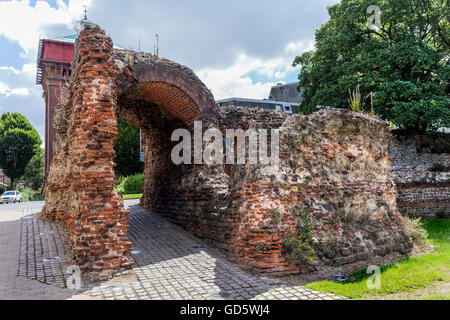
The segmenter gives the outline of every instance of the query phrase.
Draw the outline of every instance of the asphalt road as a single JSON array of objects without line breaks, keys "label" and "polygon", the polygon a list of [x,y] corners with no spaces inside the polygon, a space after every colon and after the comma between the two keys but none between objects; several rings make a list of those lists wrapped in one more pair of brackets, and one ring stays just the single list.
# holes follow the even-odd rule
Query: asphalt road
[{"label": "asphalt road", "polygon": [[0,213],[5,212],[18,212],[16,211],[23,212],[26,210],[41,209],[44,205],[45,201],[34,201],[30,202],[25,202],[19,203],[13,204],[15,203],[7,204],[0,204]]}]

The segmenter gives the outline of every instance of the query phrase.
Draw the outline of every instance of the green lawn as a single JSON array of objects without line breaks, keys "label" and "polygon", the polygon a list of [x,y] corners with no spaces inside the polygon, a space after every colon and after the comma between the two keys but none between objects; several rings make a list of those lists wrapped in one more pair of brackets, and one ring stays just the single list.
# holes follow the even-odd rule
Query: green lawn
[{"label": "green lawn", "polygon": [[123,199],[133,199],[140,198],[138,199],[142,198],[142,194],[125,194],[127,195],[123,195]]},{"label": "green lawn", "polygon": [[[367,288],[366,282],[370,274],[366,274],[365,270],[358,271],[353,274],[353,279],[344,283],[339,283],[328,281],[315,282],[307,286],[307,288],[337,294],[351,298],[362,299],[370,299],[376,296],[388,295],[394,293],[411,292],[431,285],[450,281],[450,220],[429,220],[424,222],[424,226],[428,233],[428,241],[436,247],[431,253],[416,257],[411,257],[387,266],[383,267],[381,273],[381,288],[371,290]],[[438,299],[449,299],[449,293],[444,295],[434,296]]]}]

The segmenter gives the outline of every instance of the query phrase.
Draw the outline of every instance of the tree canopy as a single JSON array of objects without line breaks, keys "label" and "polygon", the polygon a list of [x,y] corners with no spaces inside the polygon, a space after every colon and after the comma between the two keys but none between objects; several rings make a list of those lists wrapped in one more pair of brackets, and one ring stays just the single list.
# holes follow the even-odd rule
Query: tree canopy
[{"label": "tree canopy", "polygon": [[139,129],[138,129],[124,121],[120,119],[118,121],[118,136],[115,142],[114,149],[116,153],[114,162],[116,163],[115,172],[117,176],[129,176],[138,173],[142,173],[144,167],[144,163],[140,161],[140,138]]},{"label": "tree canopy", "polygon": [[25,169],[24,174],[22,178],[25,182],[26,185],[30,187],[34,190],[39,190],[43,187],[45,177],[44,158],[44,149],[39,148],[28,163]]},{"label": "tree canopy", "polygon": [[[450,126],[450,12],[447,0],[342,0],[341,2],[328,8],[330,20],[315,32],[315,50],[306,52],[294,59],[293,66],[301,65],[298,89],[304,88],[304,99],[299,106],[299,112],[308,113],[316,111],[316,106],[348,107],[349,91],[360,86],[362,110],[372,111],[402,128],[414,131],[423,131],[428,128],[435,129],[442,126]],[[371,5],[377,5],[381,8],[380,24],[378,28],[369,28],[367,8]]]},{"label": "tree canopy", "polygon": [[14,186],[14,182],[23,175],[30,160],[37,151],[41,144],[41,140],[38,133],[24,116],[18,113],[12,113],[6,112],[0,118],[0,166],[8,177],[11,179],[11,185]]}]

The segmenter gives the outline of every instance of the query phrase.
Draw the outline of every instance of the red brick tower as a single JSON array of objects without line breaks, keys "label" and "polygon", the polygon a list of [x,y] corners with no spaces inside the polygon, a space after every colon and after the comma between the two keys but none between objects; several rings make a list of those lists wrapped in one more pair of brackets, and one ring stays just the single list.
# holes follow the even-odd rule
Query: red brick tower
[{"label": "red brick tower", "polygon": [[51,39],[41,39],[39,43],[38,59],[37,64],[37,74],[36,83],[42,85],[44,92],[43,96],[46,104],[45,115],[46,122],[45,137],[45,174],[47,175],[48,171],[53,155],[53,144],[55,136],[55,130],[53,124],[55,110],[61,95],[61,90],[69,79],[71,72],[71,63],[73,59],[74,51],[74,42],[78,35],[73,35],[67,37]]}]

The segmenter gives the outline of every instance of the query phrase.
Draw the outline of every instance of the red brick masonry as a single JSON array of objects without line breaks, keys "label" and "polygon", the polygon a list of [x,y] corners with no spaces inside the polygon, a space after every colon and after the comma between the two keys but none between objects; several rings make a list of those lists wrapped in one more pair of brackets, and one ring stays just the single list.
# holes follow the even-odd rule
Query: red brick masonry
[{"label": "red brick masonry", "polygon": [[[404,255],[410,251],[412,243],[401,231],[396,203],[396,191],[390,172],[390,161],[387,153],[390,137],[389,127],[380,120],[346,110],[328,109],[306,116],[301,115],[287,116],[281,112],[243,108],[216,109],[212,94],[189,68],[148,54],[128,51],[113,51],[112,41],[99,27],[87,26],[80,34],[76,45],[70,94],[60,104],[55,115],[56,138],[54,159],[50,169],[46,191],[46,204],[41,215],[49,219],[63,221],[72,245],[73,261],[96,278],[108,277],[116,270],[128,267],[133,263],[129,255],[131,244],[126,238],[129,214],[123,207],[114,189],[114,157],[113,144],[117,134],[116,117],[120,117],[142,129],[145,146],[145,177],[142,206],[168,218],[227,251],[230,258],[265,272],[284,274],[309,270],[312,266],[304,266],[286,260],[283,241],[298,236],[303,212],[308,211],[312,222],[311,233],[317,257],[316,265],[350,264],[394,253]],[[202,119],[204,129],[213,128],[269,129],[280,129],[280,167],[277,171],[268,165],[174,165],[169,158],[174,143],[169,139],[174,128],[185,128],[192,131],[194,119]]]}]

